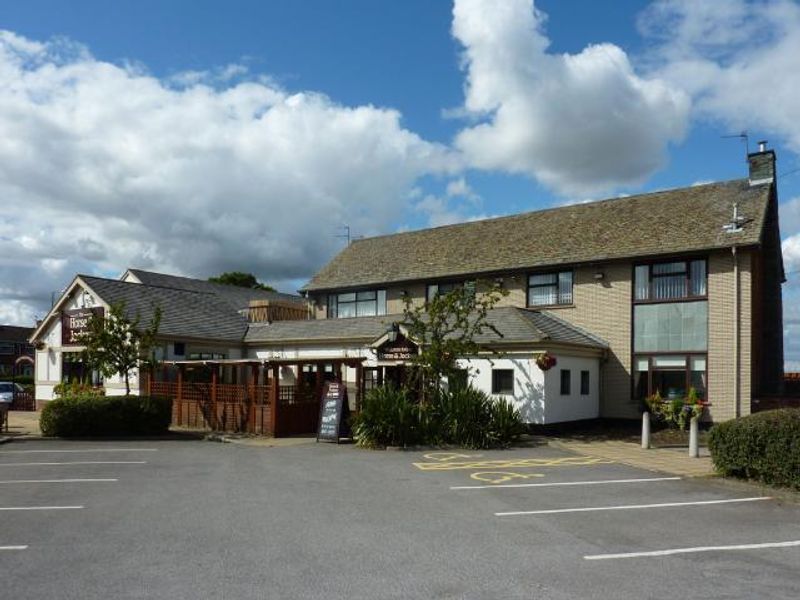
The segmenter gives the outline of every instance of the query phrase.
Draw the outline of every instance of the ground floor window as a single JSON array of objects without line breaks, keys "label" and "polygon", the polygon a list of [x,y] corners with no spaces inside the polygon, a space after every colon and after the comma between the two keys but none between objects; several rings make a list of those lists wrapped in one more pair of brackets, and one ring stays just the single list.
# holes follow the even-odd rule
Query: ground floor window
[{"label": "ground floor window", "polygon": [[634,395],[637,400],[641,400],[657,392],[666,400],[686,398],[690,388],[694,388],[699,398],[705,400],[707,392],[707,356],[703,354],[693,354],[681,355],[660,355],[638,356],[634,357]]},{"label": "ground floor window", "polygon": [[492,369],[492,393],[495,394],[514,395],[514,382],[513,369]]},{"label": "ground floor window", "polygon": [[571,371],[568,369],[562,369],[560,372],[560,391],[561,395],[571,395]]},{"label": "ground floor window", "polygon": [[590,371],[582,370],[581,373],[581,395],[590,395]]},{"label": "ground floor window", "polygon": [[80,360],[80,356],[75,353],[64,353],[62,359],[62,382],[69,383],[75,382],[88,384],[96,386],[102,385],[103,381],[99,372],[91,370],[88,365]]}]

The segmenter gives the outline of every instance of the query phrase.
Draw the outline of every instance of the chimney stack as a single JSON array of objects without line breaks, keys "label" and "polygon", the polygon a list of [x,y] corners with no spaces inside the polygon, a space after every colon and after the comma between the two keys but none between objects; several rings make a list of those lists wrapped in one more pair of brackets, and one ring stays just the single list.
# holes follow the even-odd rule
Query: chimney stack
[{"label": "chimney stack", "polygon": [[776,159],[774,150],[767,150],[767,141],[758,141],[759,151],[748,154],[749,172],[749,182],[751,186],[774,182],[775,178],[775,169]]}]

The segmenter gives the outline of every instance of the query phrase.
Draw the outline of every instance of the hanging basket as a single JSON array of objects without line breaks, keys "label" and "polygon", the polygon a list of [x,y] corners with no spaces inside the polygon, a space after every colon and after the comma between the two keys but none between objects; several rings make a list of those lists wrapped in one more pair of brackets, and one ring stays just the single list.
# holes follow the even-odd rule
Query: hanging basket
[{"label": "hanging basket", "polygon": [[557,361],[556,357],[546,352],[544,352],[536,357],[535,361],[537,365],[542,371],[546,371],[550,369],[556,365]]}]

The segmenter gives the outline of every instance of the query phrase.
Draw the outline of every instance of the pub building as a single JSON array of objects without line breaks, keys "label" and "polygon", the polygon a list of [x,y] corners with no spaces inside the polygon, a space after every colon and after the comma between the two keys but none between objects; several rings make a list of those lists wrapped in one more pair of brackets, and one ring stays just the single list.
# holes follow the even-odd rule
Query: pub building
[{"label": "pub building", "polygon": [[[719,422],[763,408],[781,388],[783,362],[781,285],[785,281],[779,234],[774,152],[763,146],[749,157],[749,177],[353,241],[305,284],[299,296],[228,287],[192,279],[130,269],[118,280],[78,275],[31,338],[37,349],[36,398],[40,404],[51,399],[54,384],[72,375],[70,358],[78,352],[63,323],[80,326],[80,311],[104,309],[121,301],[146,324],[157,306],[162,309],[157,370],[133,379],[136,392],[172,395],[175,424],[285,435],[315,431],[324,382],[338,379],[346,385],[351,410],[358,410],[363,393],[378,385],[407,381],[409,359],[419,350],[402,325],[404,300],[420,305],[460,285],[479,295],[488,287],[501,286],[509,292],[487,316],[500,335],[488,331],[479,337],[480,353],[459,359],[460,379],[515,404],[525,422],[544,424],[601,417],[637,419],[643,398],[658,391],[666,399],[684,398],[692,388],[709,405],[703,418]],[[121,393],[121,383],[115,378],[102,382],[108,394]]]}]

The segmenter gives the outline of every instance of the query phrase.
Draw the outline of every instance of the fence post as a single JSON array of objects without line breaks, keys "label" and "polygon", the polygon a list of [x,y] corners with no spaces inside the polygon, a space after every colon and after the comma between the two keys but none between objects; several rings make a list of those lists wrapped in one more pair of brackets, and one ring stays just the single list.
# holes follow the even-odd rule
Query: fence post
[{"label": "fence post", "polygon": [[175,397],[175,401],[177,405],[178,421],[178,426],[182,425],[183,401],[183,387],[184,365],[178,365],[176,390]]},{"label": "fence post", "polygon": [[692,458],[699,458],[699,417],[693,417],[690,422],[689,456]]},{"label": "fence post", "polygon": [[644,411],[642,417],[642,423],[641,446],[644,449],[650,449],[650,412]]},{"label": "fence post", "polygon": [[215,363],[212,367],[211,398],[211,409],[212,421],[211,426],[213,430],[217,430],[218,428],[217,399],[218,370],[218,367]]}]

